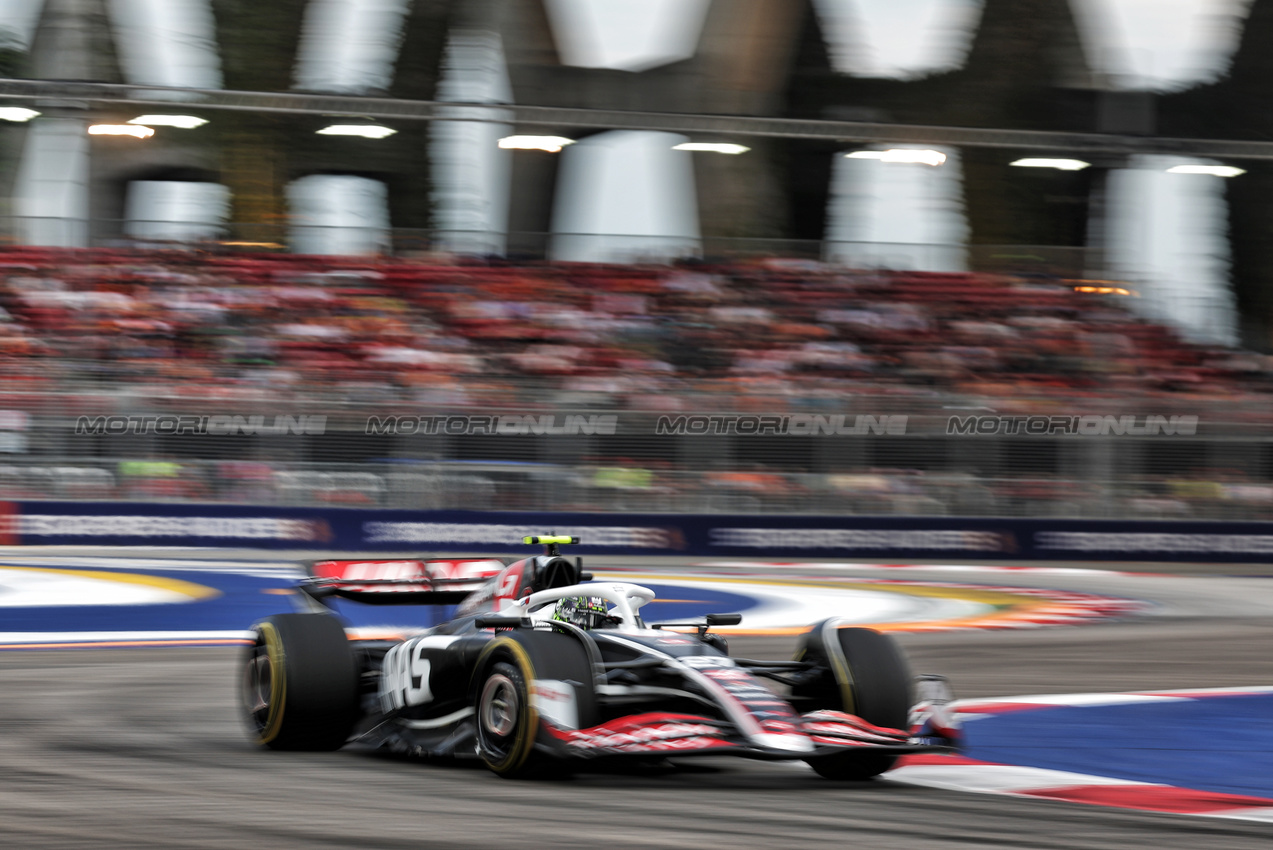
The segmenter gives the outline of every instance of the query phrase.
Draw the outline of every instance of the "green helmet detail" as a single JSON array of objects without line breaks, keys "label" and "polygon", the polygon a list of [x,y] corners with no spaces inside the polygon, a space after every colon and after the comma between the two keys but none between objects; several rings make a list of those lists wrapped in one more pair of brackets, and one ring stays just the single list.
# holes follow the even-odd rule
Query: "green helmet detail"
[{"label": "green helmet detail", "polygon": [[608,606],[602,597],[580,597],[566,597],[559,600],[553,612],[552,619],[569,623],[586,630],[600,627],[609,623],[612,619],[608,613]]}]

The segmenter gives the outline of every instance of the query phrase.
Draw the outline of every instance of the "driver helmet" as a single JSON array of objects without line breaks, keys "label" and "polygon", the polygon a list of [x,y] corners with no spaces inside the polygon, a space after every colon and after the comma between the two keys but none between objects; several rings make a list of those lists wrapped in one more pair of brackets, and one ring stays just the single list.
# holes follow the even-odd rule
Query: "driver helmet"
[{"label": "driver helmet", "polygon": [[580,597],[564,597],[558,601],[553,612],[552,619],[567,622],[586,630],[601,627],[613,621],[609,615],[605,600],[600,597]]}]

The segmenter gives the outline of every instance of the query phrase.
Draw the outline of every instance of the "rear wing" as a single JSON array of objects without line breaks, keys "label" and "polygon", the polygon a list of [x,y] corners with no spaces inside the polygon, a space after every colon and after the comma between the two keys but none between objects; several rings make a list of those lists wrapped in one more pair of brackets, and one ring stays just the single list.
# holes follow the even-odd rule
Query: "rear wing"
[{"label": "rear wing", "polygon": [[368,604],[405,605],[458,603],[505,568],[505,562],[492,558],[478,559],[395,559],[373,560],[327,560],[311,562],[308,566],[309,578],[301,584],[301,590],[318,600],[334,596]]}]

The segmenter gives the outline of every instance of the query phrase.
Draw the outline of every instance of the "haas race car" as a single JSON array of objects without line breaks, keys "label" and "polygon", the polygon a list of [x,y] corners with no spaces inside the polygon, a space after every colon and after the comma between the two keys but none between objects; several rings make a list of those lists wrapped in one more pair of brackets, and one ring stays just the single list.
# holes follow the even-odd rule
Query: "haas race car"
[{"label": "haas race car", "polygon": [[[723,636],[709,631],[713,625],[738,625],[740,614],[709,614],[703,622],[646,624],[639,612],[655,595],[644,586],[616,581],[593,581],[579,562],[561,556],[558,548],[579,538],[527,537],[525,543],[546,545],[546,554],[517,560],[328,561],[315,563],[300,587],[308,612],[275,615],[256,623],[242,670],[241,697],[250,733],[258,745],[280,750],[333,750],[353,741],[423,756],[476,756],[498,775],[510,777],[575,760],[607,756],[677,756],[731,754],[762,759],[803,760],[821,775],[835,779],[866,779],[887,771],[902,754],[954,750],[959,742],[944,678],[932,676],[913,678],[896,643],[887,635],[826,620],[802,636],[793,661],[763,661],[730,657]],[[458,604],[454,620],[395,640],[351,640],[331,606],[333,597],[375,604]]]}]

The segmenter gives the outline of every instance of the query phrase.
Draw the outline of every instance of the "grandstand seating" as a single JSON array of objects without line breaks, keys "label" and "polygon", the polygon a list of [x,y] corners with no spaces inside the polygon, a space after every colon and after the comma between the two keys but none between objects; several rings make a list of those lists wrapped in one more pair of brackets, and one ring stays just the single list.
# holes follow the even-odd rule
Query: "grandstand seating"
[{"label": "grandstand seating", "polygon": [[668,397],[708,393],[716,406],[752,409],[754,397],[790,409],[829,393],[875,394],[925,390],[1005,397],[1050,394],[1219,398],[1266,396],[1270,388],[1265,358],[1183,344],[1170,329],[1137,318],[1116,296],[1078,293],[1065,281],[955,274],[852,272],[842,268],[758,262],[649,267],[506,265],[436,259],[400,260],[106,249],[76,251],[14,247],[0,250],[0,302],[10,319],[0,326],[0,378],[6,388],[40,387],[51,379],[117,386],[167,384],[230,395],[257,390],[284,396],[354,385],[404,399],[449,386],[483,404],[520,401],[518,379],[537,381],[538,389],[611,390],[619,407],[666,406]]},{"label": "grandstand seating", "polygon": [[[1169,328],[1145,320],[1128,308],[1131,296],[1077,292],[1073,282],[1035,277],[893,272],[763,260],[652,266],[517,264],[428,256],[413,259],[316,257],[189,250],[50,249],[0,247],[0,386],[5,409],[67,416],[128,411],[128,398],[145,399],[147,409],[186,412],[197,403],[328,400],[397,404],[404,409],[574,408],[759,413],[843,411],[846,399],[871,402],[873,411],[913,412],[915,404],[955,397],[1000,413],[1196,413],[1223,408],[1227,420],[1264,426],[1273,421],[1273,364],[1265,355],[1186,344]],[[739,469],[687,480],[660,471],[640,486],[616,487],[586,473],[568,488],[581,503],[678,510],[684,494],[734,509],[867,510],[887,504],[902,512],[992,511],[1026,503],[1080,513],[1086,494],[1052,477],[973,481],[910,470],[866,470],[853,481],[786,477],[773,470]],[[111,465],[59,463],[0,470],[0,496],[254,499],[288,504],[435,505],[437,479],[410,473],[272,469],[265,465],[183,468],[178,475],[139,474]],[[1128,486],[1125,502],[1146,516],[1198,515],[1218,500],[1251,516],[1273,511],[1273,491],[1231,469],[1213,492],[1182,491],[1162,477]],[[481,508],[507,486],[461,473],[443,482],[454,497]],[[602,470],[620,459],[597,457]]]}]

